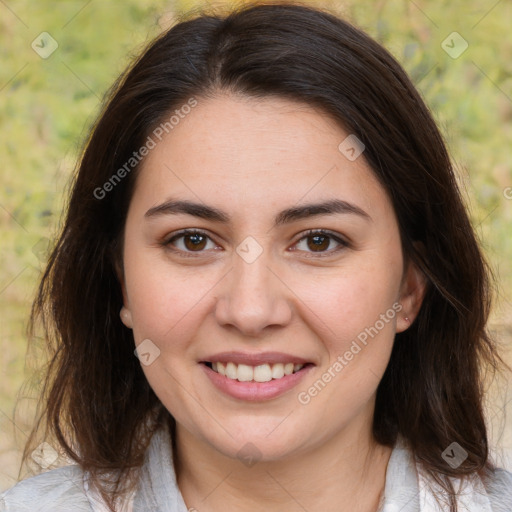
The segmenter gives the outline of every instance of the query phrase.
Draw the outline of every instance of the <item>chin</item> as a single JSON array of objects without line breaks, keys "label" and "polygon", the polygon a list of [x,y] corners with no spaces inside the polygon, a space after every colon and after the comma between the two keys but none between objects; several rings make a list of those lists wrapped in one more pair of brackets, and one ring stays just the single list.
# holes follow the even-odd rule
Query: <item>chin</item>
[{"label": "chin", "polygon": [[306,443],[306,440],[291,439],[287,436],[280,435],[276,432],[270,433],[273,429],[267,429],[264,434],[258,432],[254,432],[249,428],[245,429],[240,429],[239,434],[234,438],[229,437],[228,441],[224,436],[222,441],[215,439],[210,439],[209,442],[215,449],[227,457],[239,459],[243,462],[246,458],[263,462],[281,460],[292,455],[295,451]]}]

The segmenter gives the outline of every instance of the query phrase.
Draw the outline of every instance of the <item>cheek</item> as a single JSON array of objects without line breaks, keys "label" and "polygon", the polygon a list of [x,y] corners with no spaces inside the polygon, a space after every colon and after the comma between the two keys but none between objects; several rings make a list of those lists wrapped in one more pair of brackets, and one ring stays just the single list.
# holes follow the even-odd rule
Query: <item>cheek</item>
[{"label": "cheek", "polygon": [[208,294],[214,290],[215,282],[219,280],[215,271],[211,269],[207,271],[192,267],[176,270],[160,251],[138,249],[126,245],[125,276],[128,299],[134,326],[133,331],[135,340],[139,342],[148,337],[161,347],[166,342],[166,350],[174,351],[180,348],[180,339],[184,343],[196,316],[200,313],[208,301]]},{"label": "cheek", "polygon": [[[310,310],[309,316],[322,334],[322,338],[336,344],[349,342],[366,328],[374,325],[381,315],[386,313],[393,305],[397,299],[401,275],[396,264],[390,266],[366,264],[361,262],[356,266],[351,266],[321,275],[317,273],[311,279],[302,277],[293,288],[297,295],[306,306],[305,311]],[[396,316],[394,309],[388,316]],[[386,322],[386,331],[392,322]]]},{"label": "cheek", "polygon": [[[343,422],[366,404],[374,394],[388,364],[394,342],[397,311],[400,307],[396,301],[398,292],[400,275],[390,267],[386,273],[380,266],[381,279],[372,271],[367,272],[361,266],[314,282],[316,287],[303,287],[300,291],[308,307],[303,310],[307,318],[307,322],[321,341],[326,353],[322,367],[317,374],[300,389],[305,393],[316,393],[315,389],[323,389],[324,384],[318,384],[321,379],[325,384],[326,392],[322,391],[317,395],[311,394],[318,406],[330,408],[330,413],[339,422]],[[339,409],[331,407],[333,403],[344,404]]]}]

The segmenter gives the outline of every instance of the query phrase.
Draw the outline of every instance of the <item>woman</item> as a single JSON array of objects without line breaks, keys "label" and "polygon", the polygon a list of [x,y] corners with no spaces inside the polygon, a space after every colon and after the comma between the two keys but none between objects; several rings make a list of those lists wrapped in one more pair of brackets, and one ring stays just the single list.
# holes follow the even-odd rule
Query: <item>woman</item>
[{"label": "woman", "polygon": [[[396,60],[368,36],[329,13],[297,4],[248,5],[224,17],[204,14],[179,23],[155,40],[118,82],[88,141],[70,198],[65,225],[46,269],[33,313],[33,323],[42,316],[55,347],[43,395],[48,433],[76,463],[20,482],[3,495],[3,510],[264,511],[512,511],[512,475],[491,463],[482,405],[482,370],[502,363],[486,330],[490,298],[488,272],[463,205],[445,146],[425,104]],[[50,444],[41,447],[47,460]]]}]

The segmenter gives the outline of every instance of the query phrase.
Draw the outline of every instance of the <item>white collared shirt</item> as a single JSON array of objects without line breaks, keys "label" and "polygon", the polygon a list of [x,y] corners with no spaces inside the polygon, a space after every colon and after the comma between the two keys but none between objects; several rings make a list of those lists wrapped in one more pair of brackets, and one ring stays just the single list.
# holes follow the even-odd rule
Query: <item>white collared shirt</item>
[{"label": "white collared shirt", "polygon": [[[54,469],[22,481],[0,495],[0,512],[98,512],[108,512],[106,506],[89,483],[88,475],[77,464]],[[177,484],[172,459],[172,454],[168,431],[164,429],[155,432],[147,451],[137,491],[118,507],[120,512],[189,512]],[[386,471],[385,489],[378,512],[444,512],[448,510],[438,503],[431,489],[436,489],[440,497],[443,493],[415,460],[403,439],[399,438],[392,452]],[[512,473],[499,468],[496,473],[493,481],[485,487],[480,478],[475,475],[472,481],[466,484],[458,498],[459,512],[512,512]],[[452,479],[454,489],[458,489],[459,479]]]}]

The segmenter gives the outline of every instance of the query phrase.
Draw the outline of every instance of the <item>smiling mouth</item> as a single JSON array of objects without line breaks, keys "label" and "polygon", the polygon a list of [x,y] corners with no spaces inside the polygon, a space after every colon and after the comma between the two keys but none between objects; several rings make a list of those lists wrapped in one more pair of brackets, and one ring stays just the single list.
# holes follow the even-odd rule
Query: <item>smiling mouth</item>
[{"label": "smiling mouth", "polygon": [[304,368],[313,365],[312,363],[301,364],[287,363],[264,364],[253,366],[242,364],[236,364],[232,362],[202,362],[212,370],[217,373],[224,376],[229,379],[244,382],[268,382],[272,380],[278,380],[300,371]]}]

